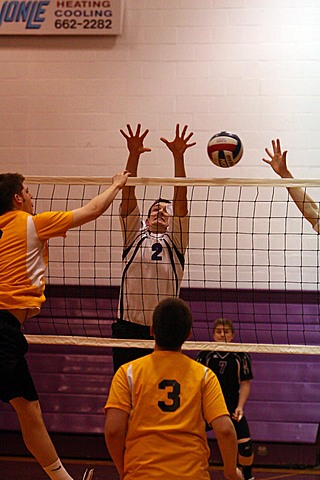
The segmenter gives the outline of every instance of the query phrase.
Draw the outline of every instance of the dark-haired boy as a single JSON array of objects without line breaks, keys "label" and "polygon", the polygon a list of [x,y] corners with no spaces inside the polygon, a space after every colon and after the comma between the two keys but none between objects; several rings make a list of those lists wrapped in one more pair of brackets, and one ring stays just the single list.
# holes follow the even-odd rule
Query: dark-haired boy
[{"label": "dark-haired boy", "polygon": [[[188,244],[189,228],[189,220],[187,206],[187,186],[175,186],[174,190],[173,201],[161,198],[157,199],[151,206],[146,220],[142,221],[135,192],[135,186],[126,186],[122,192],[122,201],[120,213],[120,219],[123,236],[123,268],[120,289],[118,320],[112,325],[113,337],[127,339],[141,339],[148,340],[152,339],[150,332],[153,311],[159,301],[165,298],[179,296],[180,288],[184,270],[184,255]],[[175,177],[185,177],[184,154],[187,149],[193,146],[196,142],[188,143],[194,133],[188,133],[186,124],[180,134],[180,126],[177,124],[174,141],[169,141],[162,137],[161,139],[173,154]],[[141,127],[139,123],[134,134],[131,125],[127,125],[128,133],[121,131],[126,140],[129,153],[126,168],[130,170],[131,176],[136,178],[140,155],[151,150],[143,145],[148,129],[141,133]],[[124,363],[150,353],[151,349],[137,348],[121,348],[115,347],[113,351],[114,372]]]},{"label": "dark-haired boy", "polygon": [[181,352],[182,345],[191,333],[193,319],[191,311],[185,302],[178,298],[166,298],[154,309],[152,330],[155,340],[155,348],[153,353],[128,363],[120,367],[114,376],[105,408],[106,417],[105,428],[106,445],[122,480],[151,480],[155,479],[186,480],[210,480],[209,465],[209,452],[205,429],[205,422],[211,425],[215,432],[223,460],[225,479],[230,480],[243,480],[241,473],[236,467],[237,455],[237,443],[235,431],[227,410],[219,382],[210,369],[194,361]]},{"label": "dark-haired boy", "polygon": [[[124,171],[114,177],[112,185],[85,205],[75,210],[64,212],[46,212],[34,215],[32,195],[24,183],[25,179],[20,173],[8,173],[0,174],[0,380],[0,399],[12,405],[17,414],[26,446],[52,480],[73,480],[62,464],[52,443],[43,420],[37,393],[25,358],[28,348],[27,342],[20,329],[26,320],[38,314],[45,299],[44,292],[45,286],[44,275],[48,261],[48,239],[55,237],[65,237],[68,230],[82,225],[95,219],[107,209],[127,181],[128,173]],[[93,470],[86,470],[82,480],[92,480]]]},{"label": "dark-haired boy", "polygon": [[[252,443],[249,426],[244,413],[244,407],[250,393],[250,382],[253,378],[251,362],[250,356],[246,353],[242,352],[233,352],[217,351],[203,351],[198,354],[196,360],[211,369],[216,375],[220,383],[227,407],[236,431],[238,443],[238,460],[243,472],[244,480],[254,480],[252,474],[252,467],[254,456]],[[229,343],[234,340],[235,332],[234,326],[231,320],[224,318],[217,318],[213,325],[213,338],[215,342],[225,342]]]}]

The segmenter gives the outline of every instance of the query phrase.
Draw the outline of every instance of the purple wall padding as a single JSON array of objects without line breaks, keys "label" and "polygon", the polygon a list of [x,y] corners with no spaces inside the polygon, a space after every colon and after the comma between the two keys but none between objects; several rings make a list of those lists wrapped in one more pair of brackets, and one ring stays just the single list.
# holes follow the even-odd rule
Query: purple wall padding
[{"label": "purple wall padding", "polygon": [[[113,372],[110,348],[63,347],[31,345],[27,357],[39,394],[45,420],[49,430],[53,432],[78,433],[102,433],[104,422],[104,406]],[[300,355],[252,354],[254,374],[250,397],[246,407],[246,414],[251,426],[254,441],[314,444],[317,439],[320,416],[320,377],[319,360],[317,356]],[[195,317],[193,339],[209,341],[211,337],[211,324],[217,316],[225,316],[233,320],[237,329],[237,341],[252,343],[283,343],[320,345],[318,293],[289,292],[211,291],[193,290],[182,290],[182,297],[189,302]],[[47,300],[40,317],[30,320],[26,327],[26,333],[76,335],[110,336],[111,324],[117,313],[117,289],[109,289],[86,287],[52,287],[47,289]],[[15,414],[9,405],[5,405],[0,416],[0,430],[20,430]]]}]

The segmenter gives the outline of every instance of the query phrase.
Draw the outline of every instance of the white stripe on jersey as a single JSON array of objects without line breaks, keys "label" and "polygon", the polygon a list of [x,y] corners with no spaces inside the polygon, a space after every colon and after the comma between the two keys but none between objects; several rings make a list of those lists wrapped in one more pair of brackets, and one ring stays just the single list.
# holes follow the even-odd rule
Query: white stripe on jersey
[{"label": "white stripe on jersey", "polygon": [[134,407],[133,388],[133,382],[134,384],[133,375],[132,365],[131,363],[127,370],[127,377],[129,389],[131,397],[131,403],[133,409]]},{"label": "white stripe on jersey", "polygon": [[47,243],[43,244],[39,239],[36,230],[32,215],[27,218],[27,242],[26,263],[26,267],[28,275],[33,285],[37,286],[40,289],[42,286],[42,279],[44,274],[46,270],[46,265],[43,256],[44,249],[47,248]]}]

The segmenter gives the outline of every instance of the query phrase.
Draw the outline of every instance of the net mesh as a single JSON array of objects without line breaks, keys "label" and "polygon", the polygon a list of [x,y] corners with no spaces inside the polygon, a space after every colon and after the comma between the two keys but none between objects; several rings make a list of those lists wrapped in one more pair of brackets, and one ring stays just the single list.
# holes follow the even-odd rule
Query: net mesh
[{"label": "net mesh", "polygon": [[[289,196],[286,187],[303,187],[313,199],[319,198],[320,180],[304,180],[200,179],[169,179],[131,178],[128,185],[136,185],[136,195],[142,216],[146,217],[151,203],[157,198],[172,198],[174,185],[187,185],[190,222],[189,245],[185,257],[186,261],[180,296],[189,303],[195,318],[192,337],[185,347],[192,350],[212,349],[212,323],[218,317],[226,317],[234,322],[237,333],[236,344],[219,345],[218,349],[287,353],[320,353],[319,304],[319,236],[301,214]],[[46,301],[39,316],[28,321],[25,328],[29,343],[61,343],[112,346],[116,344],[126,346],[130,343],[111,338],[111,324],[117,317],[118,298],[122,267],[122,237],[119,219],[120,193],[107,212],[95,221],[68,232],[66,239],[51,239],[48,271],[46,277]],[[86,203],[112,182],[110,178],[51,177],[29,177],[25,178],[34,196],[36,212],[51,210],[73,210]],[[136,347],[146,342],[135,341]]]}]

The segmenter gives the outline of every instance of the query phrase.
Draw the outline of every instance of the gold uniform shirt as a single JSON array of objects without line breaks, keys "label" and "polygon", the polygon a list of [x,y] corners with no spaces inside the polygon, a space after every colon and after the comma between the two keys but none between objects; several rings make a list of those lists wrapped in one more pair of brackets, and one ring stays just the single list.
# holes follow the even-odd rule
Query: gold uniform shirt
[{"label": "gold uniform shirt", "polygon": [[228,413],[219,383],[212,371],[179,352],[163,351],[156,351],[149,355],[122,366],[116,373],[113,379],[105,409],[116,408],[129,413],[129,420],[126,438],[125,465],[125,480],[137,479],[141,480],[162,479],[179,480],[183,479],[202,480],[210,480],[208,468],[209,451],[205,429],[205,419],[209,424],[216,418]]},{"label": "gold uniform shirt", "polygon": [[45,284],[43,276],[48,263],[48,247],[47,242],[51,237],[66,236],[66,231],[72,226],[72,212],[46,212],[34,216],[19,210],[13,210],[0,216],[0,309],[40,308],[45,299],[44,292]]}]

